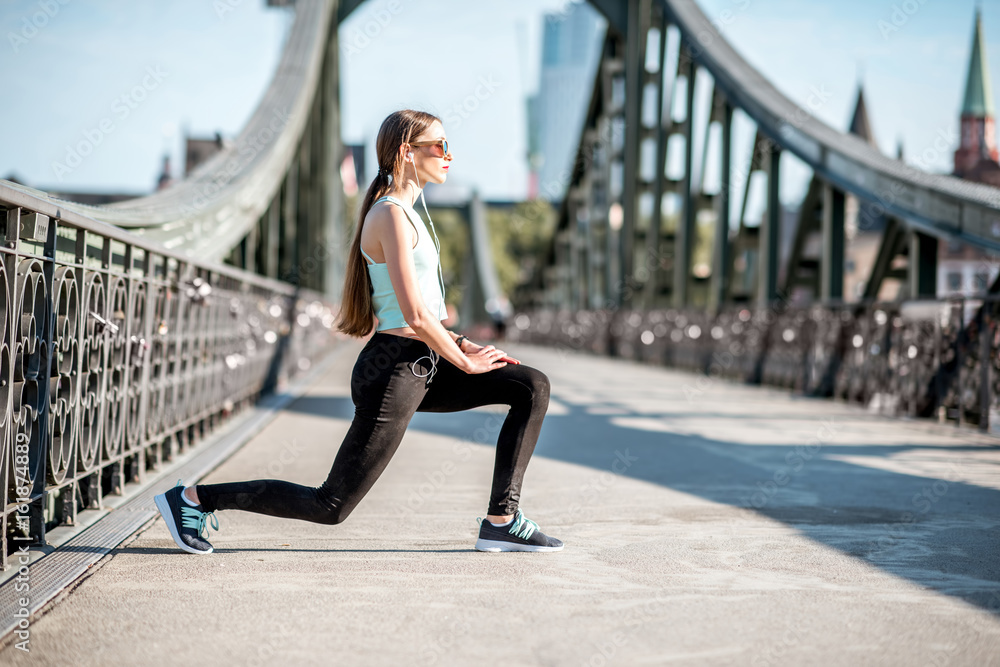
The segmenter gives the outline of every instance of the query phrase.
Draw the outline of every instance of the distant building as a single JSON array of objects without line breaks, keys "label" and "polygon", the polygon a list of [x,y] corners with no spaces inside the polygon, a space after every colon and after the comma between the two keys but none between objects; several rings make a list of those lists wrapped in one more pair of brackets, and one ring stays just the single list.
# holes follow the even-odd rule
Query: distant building
[{"label": "distant building", "polygon": [[185,177],[189,176],[194,172],[197,167],[206,162],[216,154],[223,150],[226,144],[219,132],[216,132],[213,138],[196,138],[188,136],[185,137]]},{"label": "distant building", "polygon": [[972,46],[960,119],[960,144],[954,155],[954,175],[969,180],[1000,186],[1000,168],[995,129],[995,113],[980,11],[976,9]]},{"label": "distant building", "polygon": [[[995,129],[995,114],[981,14],[977,8],[975,15],[971,51],[960,115],[960,144],[954,155],[953,176],[1000,188],[1000,167]],[[961,241],[943,241],[938,244],[936,292],[939,297],[971,295],[987,290],[1000,272],[1000,263],[994,255]],[[848,195],[845,213],[847,238],[844,294],[847,301],[861,298],[881,243],[885,222],[884,216],[875,216],[869,206]],[[850,131],[876,146],[860,87]],[[888,281],[881,286],[878,298],[883,300],[897,298],[898,283]],[[897,158],[902,160],[902,145],[897,150]]]},{"label": "distant building", "polygon": [[[960,144],[954,155],[954,176],[1000,188],[1000,167],[995,128],[995,112],[980,10],[976,9],[971,51],[964,95],[960,115]],[[996,257],[970,245],[957,242],[939,244],[937,291],[940,296],[971,294],[987,290],[1000,272],[1000,266]]]},{"label": "distant building", "polygon": [[528,102],[529,186],[529,193],[552,201],[561,200],[569,183],[568,171],[577,147],[589,97],[592,93],[596,66],[600,52],[604,21],[598,12],[586,3],[576,2],[567,5],[565,10],[545,15],[539,90]]}]

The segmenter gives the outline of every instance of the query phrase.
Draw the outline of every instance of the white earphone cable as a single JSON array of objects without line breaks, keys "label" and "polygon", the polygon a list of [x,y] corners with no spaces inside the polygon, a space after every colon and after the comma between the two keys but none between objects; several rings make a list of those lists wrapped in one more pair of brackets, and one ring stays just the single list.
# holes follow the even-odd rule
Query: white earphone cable
[{"label": "white earphone cable", "polygon": [[411,157],[411,163],[413,166],[423,208],[430,224],[435,243],[436,250],[439,258],[438,264],[439,284],[441,289],[442,301],[444,298],[445,291],[443,277],[440,260],[440,243],[432,220],[427,207],[422,187],[421,187],[414,160]]},{"label": "white earphone cable", "polygon": [[[440,243],[425,201],[424,194],[420,184],[419,178],[414,161],[411,154],[410,160],[413,167],[422,204],[431,227],[432,232],[438,257],[437,266],[442,303],[444,299],[444,286],[440,258]],[[427,377],[428,384],[432,381],[434,376],[437,371],[437,364],[441,355],[431,348],[429,354],[419,358],[415,361],[419,361],[424,358],[428,358],[431,363],[431,370],[426,374],[420,376],[411,365],[411,372],[418,377]]]}]

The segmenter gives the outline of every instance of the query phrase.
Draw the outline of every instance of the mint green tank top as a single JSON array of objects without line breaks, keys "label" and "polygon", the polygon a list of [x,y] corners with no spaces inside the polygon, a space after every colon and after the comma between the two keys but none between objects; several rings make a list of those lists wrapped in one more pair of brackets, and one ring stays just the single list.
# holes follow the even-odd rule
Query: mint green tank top
[{"label": "mint green tank top", "polygon": [[[445,302],[443,277],[440,265],[440,246],[435,230],[433,241],[419,215],[414,211],[416,221],[405,206],[397,198],[385,196],[376,201],[373,205],[386,201],[401,207],[416,231],[418,240],[412,252],[418,283],[423,300],[429,311],[437,314],[440,320],[448,319]],[[390,279],[386,263],[377,263],[362,249],[361,251],[367,262],[367,266],[373,288],[372,299],[375,315],[378,320],[376,331],[409,326],[403,316]]]}]

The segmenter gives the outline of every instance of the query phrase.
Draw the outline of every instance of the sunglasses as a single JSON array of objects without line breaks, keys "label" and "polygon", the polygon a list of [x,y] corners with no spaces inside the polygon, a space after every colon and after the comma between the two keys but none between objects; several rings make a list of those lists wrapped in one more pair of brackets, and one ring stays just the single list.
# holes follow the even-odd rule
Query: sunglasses
[{"label": "sunglasses", "polygon": [[417,147],[422,146],[436,146],[440,147],[440,154],[436,154],[436,151],[434,151],[436,157],[440,157],[442,158],[449,154],[449,147],[447,139],[442,139],[423,141],[415,141],[409,142],[411,146]]}]

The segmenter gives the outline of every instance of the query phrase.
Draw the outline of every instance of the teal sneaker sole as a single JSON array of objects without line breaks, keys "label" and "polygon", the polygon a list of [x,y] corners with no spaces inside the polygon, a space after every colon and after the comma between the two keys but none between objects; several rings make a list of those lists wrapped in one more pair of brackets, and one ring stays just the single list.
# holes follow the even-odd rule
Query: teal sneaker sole
[{"label": "teal sneaker sole", "polygon": [[483,552],[552,552],[561,551],[565,545],[555,546],[545,546],[515,543],[506,541],[488,540],[480,538],[476,541],[475,550]]}]

